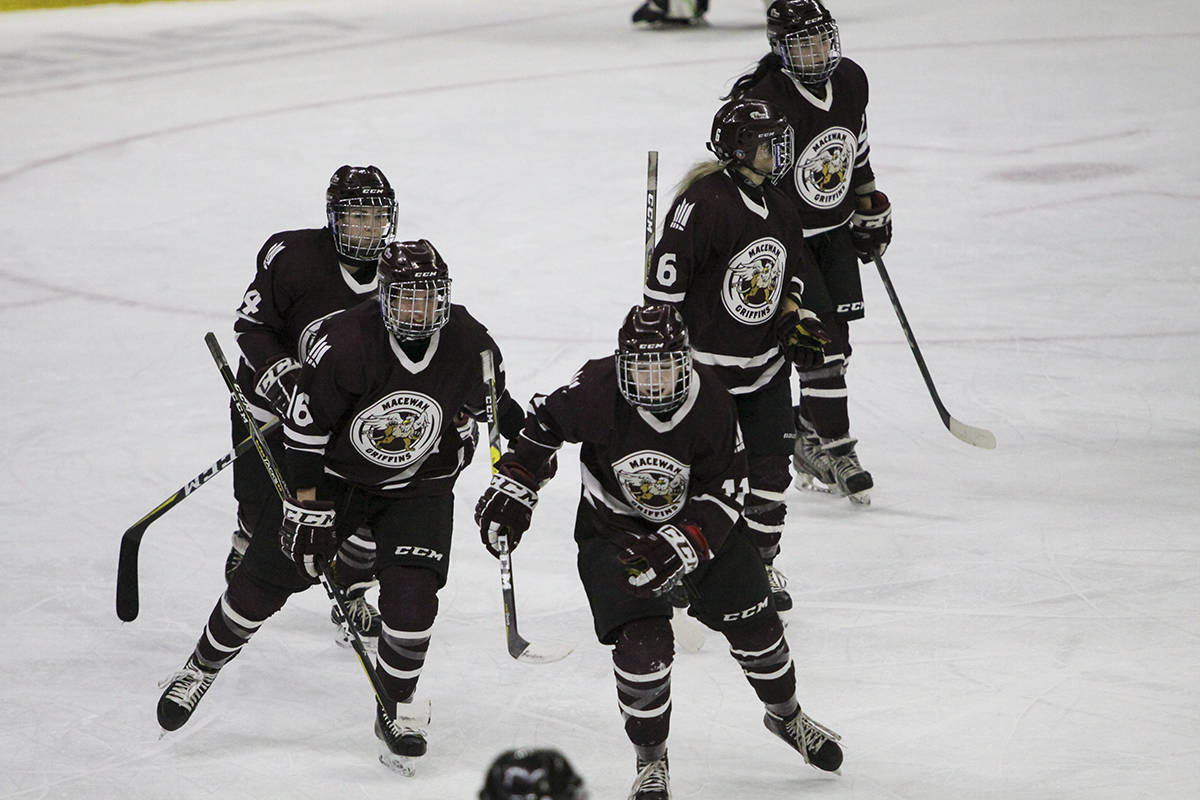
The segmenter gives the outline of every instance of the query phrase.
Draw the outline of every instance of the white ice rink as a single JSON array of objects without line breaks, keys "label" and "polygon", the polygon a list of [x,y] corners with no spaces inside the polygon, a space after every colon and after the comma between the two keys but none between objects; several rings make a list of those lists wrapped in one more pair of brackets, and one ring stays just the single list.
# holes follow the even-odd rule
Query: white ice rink
[{"label": "white ice rink", "polygon": [[[184,730],[162,737],[154,717],[158,681],[184,662],[219,592],[234,511],[226,472],[151,526],[141,548],[141,617],[122,625],[112,609],[118,540],[125,529],[228,449],[227,396],[201,339],[211,329],[233,353],[232,321],[261,242],[274,231],[322,225],[325,182],[340,163],[378,164],[398,187],[402,236],[431,238],[451,264],[456,301],[467,304],[499,340],[518,399],[562,384],[585,359],[611,351],[620,317],[640,296],[645,151],[661,151],[662,199],[703,150],[719,95],[765,51],[760,0],[713,0],[709,29],[652,33],[628,25],[636,0],[231,0],[0,14],[0,492],[4,572],[0,600],[0,798],[471,798],[495,753],[514,744],[561,747],[599,798],[624,798],[634,761],[620,725],[607,650],[594,642],[569,535],[578,488],[575,450],[568,450],[515,560],[523,634],[538,641],[576,644],[575,654],[552,666],[519,665],[505,653],[496,564],[479,545],[469,514],[488,477],[482,457],[459,480],[454,561],[421,688],[434,702],[429,754],[417,778],[402,779],[375,763],[371,690],[349,650],[336,647],[321,590],[294,598],[223,673]],[[846,49],[871,75],[872,163],[894,205],[895,240],[885,259],[943,398],[956,418],[995,431],[1000,447],[986,452],[956,441],[940,424],[877,275],[864,269],[869,317],[854,326],[851,422],[877,486],[870,508],[792,491],[782,564],[797,600],[788,628],[805,708],[844,736],[843,775],[820,775],[763,730],[759,703],[717,637],[675,663],[671,761],[676,800],[855,798],[887,800],[1156,800],[1200,797],[1200,279],[1194,234],[1200,209],[1200,9],[1193,0],[832,1]]]}]

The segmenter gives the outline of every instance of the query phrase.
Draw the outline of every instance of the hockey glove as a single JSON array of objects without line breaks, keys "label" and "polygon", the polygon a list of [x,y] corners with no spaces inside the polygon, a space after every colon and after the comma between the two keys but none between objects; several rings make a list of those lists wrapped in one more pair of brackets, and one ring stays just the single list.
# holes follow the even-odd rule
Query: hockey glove
[{"label": "hockey glove", "polygon": [[701,564],[713,556],[699,527],[689,522],[680,525],[664,524],[655,531],[641,535],[628,532],[624,534],[626,545],[619,559],[627,574],[627,588],[633,595],[645,598],[665,595]]},{"label": "hockey glove", "polygon": [[302,574],[314,579],[319,577],[321,565],[328,563],[337,551],[337,541],[334,524],[335,520],[334,504],[328,501],[306,500],[302,501],[290,496],[283,503],[284,514],[280,534],[281,550],[297,567]]},{"label": "hockey glove", "polygon": [[810,370],[820,366],[824,363],[824,354],[823,345],[830,343],[832,338],[817,316],[807,309],[802,308],[784,313],[775,324],[781,348],[786,358],[801,371]]},{"label": "hockey glove", "polygon": [[286,417],[288,407],[295,392],[301,366],[297,361],[286,355],[257,370],[253,378],[255,393],[265,400],[274,413],[282,419]]},{"label": "hockey glove", "polygon": [[507,455],[498,462],[489,486],[477,503],[474,518],[480,529],[482,542],[493,556],[500,557],[499,536],[507,535],[510,550],[515,550],[522,535],[530,525],[532,512],[538,501],[536,478],[522,465]]},{"label": "hockey glove", "polygon": [[862,195],[859,199],[868,199],[871,207],[863,210],[856,210],[851,217],[851,233],[855,250],[862,263],[870,263],[874,257],[882,256],[891,241],[892,235],[891,209],[890,202],[885,194],[879,191],[874,191],[867,195]]}]

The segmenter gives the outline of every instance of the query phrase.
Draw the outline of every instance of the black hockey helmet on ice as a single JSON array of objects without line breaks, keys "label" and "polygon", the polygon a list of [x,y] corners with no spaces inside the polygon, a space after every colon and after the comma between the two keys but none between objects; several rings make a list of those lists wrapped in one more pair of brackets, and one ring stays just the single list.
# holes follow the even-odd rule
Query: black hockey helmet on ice
[{"label": "black hockey helmet on ice", "polygon": [[[794,159],[794,132],[787,120],[775,107],[762,100],[744,98],[731,100],[723,105],[714,116],[708,148],[722,161],[738,163],[776,182],[791,169]],[[753,167],[757,152],[761,144],[768,144],[773,157],[773,165],[770,171],[765,173]]]},{"label": "black hockey helmet on ice", "polygon": [[631,308],[618,332],[618,348],[616,352],[617,381],[620,392],[631,405],[657,413],[669,413],[684,403],[691,388],[692,359],[687,329],[679,313],[673,306],[662,304],[650,304]]},{"label": "black hockey helmet on ice", "polygon": [[384,247],[394,233],[396,225],[396,207],[394,190],[380,169],[372,165],[363,167],[343,165],[333,173],[326,194],[326,208],[329,227],[334,239],[336,249],[342,259],[353,266],[374,267]]},{"label": "black hockey helmet on ice", "polygon": [[398,338],[407,340],[428,338],[445,325],[449,320],[451,280],[446,262],[428,240],[391,242],[384,247],[378,263],[378,289],[381,312],[386,328]]},{"label": "black hockey helmet on ice", "polygon": [[767,34],[771,50],[781,58],[783,70],[804,84],[822,83],[833,73],[841,59],[840,35],[836,21],[819,0],[775,0],[767,9]]},{"label": "black hockey helmet on ice", "polygon": [[561,753],[553,749],[518,749],[506,751],[498,756],[488,770],[483,787],[478,796],[480,800],[586,800],[587,792],[580,777]]}]

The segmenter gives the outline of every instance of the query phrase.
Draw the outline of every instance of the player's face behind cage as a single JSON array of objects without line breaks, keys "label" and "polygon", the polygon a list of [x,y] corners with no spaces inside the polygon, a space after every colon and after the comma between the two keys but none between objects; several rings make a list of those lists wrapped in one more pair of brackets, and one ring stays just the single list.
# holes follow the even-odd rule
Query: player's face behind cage
[{"label": "player's face behind cage", "polygon": [[814,24],[802,30],[789,32],[772,40],[772,48],[781,58],[784,70],[802,82],[811,84],[823,82],[832,74],[841,58],[840,38],[836,22],[828,21]]},{"label": "player's face behind cage", "polygon": [[670,412],[682,405],[686,398],[690,387],[692,364],[690,352],[678,350],[647,353],[620,352],[616,354],[618,386],[625,399],[634,406],[644,408],[652,412]]},{"label": "player's face behind cage", "polygon": [[761,173],[765,173],[771,182],[778,182],[788,173],[794,162],[794,131],[790,125],[786,125],[775,133],[768,141],[760,144],[755,157],[754,168]]},{"label": "player's face behind cage", "polygon": [[391,332],[401,338],[410,339],[427,338],[447,323],[450,305],[450,278],[437,278],[423,281],[399,281],[388,284],[380,289],[380,300],[386,325]]},{"label": "player's face behind cage", "polygon": [[359,260],[376,260],[394,233],[396,217],[395,202],[388,197],[363,197],[339,200],[330,204],[329,212],[331,229],[334,235],[337,251],[344,256]]}]

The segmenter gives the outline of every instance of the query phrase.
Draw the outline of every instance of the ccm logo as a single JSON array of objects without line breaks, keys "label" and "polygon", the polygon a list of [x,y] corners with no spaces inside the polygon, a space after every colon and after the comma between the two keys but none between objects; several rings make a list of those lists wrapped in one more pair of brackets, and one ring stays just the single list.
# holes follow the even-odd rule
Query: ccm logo
[{"label": "ccm logo", "polygon": [[441,561],[444,557],[442,553],[433,550],[425,547],[415,546],[397,546],[394,551],[396,555],[410,555],[422,558],[428,558],[437,561]]},{"label": "ccm logo", "polygon": [[769,596],[763,598],[763,600],[753,606],[738,612],[724,614],[722,618],[724,622],[729,622],[747,619],[757,614],[766,609],[769,601]]},{"label": "ccm logo", "polygon": [[864,302],[860,301],[858,302],[843,304],[839,305],[836,309],[837,313],[846,313],[854,311],[860,311],[864,309]]}]

